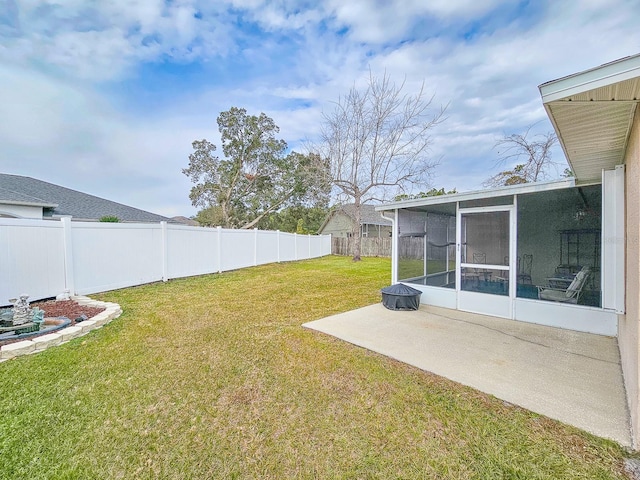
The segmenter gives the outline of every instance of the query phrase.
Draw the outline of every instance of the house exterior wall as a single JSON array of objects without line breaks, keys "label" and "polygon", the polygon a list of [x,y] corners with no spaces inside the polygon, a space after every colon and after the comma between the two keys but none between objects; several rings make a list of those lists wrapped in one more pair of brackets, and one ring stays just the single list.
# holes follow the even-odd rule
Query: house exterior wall
[{"label": "house exterior wall", "polygon": [[352,220],[348,216],[338,212],[331,217],[325,226],[319,234],[330,234],[336,237],[340,237],[344,238],[348,236],[348,233],[352,233],[353,224]]},{"label": "house exterior wall", "polygon": [[626,171],[625,189],[626,193],[626,293],[626,315],[619,315],[618,322],[619,326],[618,339],[631,419],[633,444],[637,449],[640,444],[640,358],[639,354],[640,346],[639,340],[640,322],[640,107],[636,112],[625,157]]},{"label": "house exterior wall", "polygon": [[43,207],[16,205],[0,203],[0,216],[5,216],[21,218],[36,219],[42,219],[43,215]]}]

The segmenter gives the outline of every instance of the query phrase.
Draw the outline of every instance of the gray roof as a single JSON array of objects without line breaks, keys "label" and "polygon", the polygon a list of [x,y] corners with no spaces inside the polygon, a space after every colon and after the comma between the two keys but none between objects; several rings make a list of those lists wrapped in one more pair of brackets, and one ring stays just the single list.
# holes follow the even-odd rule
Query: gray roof
[{"label": "gray roof", "polygon": [[36,197],[4,188],[2,183],[0,180],[0,200],[2,203],[9,204],[23,205],[38,206],[53,208],[57,206],[57,204],[46,201]]},{"label": "gray roof", "polygon": [[200,226],[200,224],[198,221],[188,218],[184,216],[175,216],[170,219],[175,223],[190,226]]},{"label": "gray roof", "polygon": [[[376,211],[374,205],[366,204],[361,204],[361,224],[391,226],[392,224],[391,220],[383,218],[380,213]],[[346,204],[337,208],[336,211],[341,211],[353,219],[354,218],[355,206],[354,204]]]},{"label": "gray roof", "polygon": [[0,203],[43,206],[43,218],[65,215],[70,215],[76,220],[98,220],[105,216],[116,216],[122,222],[158,222],[171,220],[166,217],[74,190],[29,177],[0,173]]}]

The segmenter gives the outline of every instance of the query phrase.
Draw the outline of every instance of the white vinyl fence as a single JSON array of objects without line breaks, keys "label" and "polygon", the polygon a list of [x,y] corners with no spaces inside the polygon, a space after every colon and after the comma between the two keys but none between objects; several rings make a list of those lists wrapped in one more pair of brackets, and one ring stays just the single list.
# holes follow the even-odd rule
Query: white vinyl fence
[{"label": "white vinyl fence", "polygon": [[63,218],[59,221],[0,218],[0,306],[9,304],[8,299],[23,293],[29,294],[31,300],[53,297],[68,289],[73,294],[88,294],[168,279],[220,272],[269,263],[300,260],[319,257],[331,254],[331,236],[298,235],[274,231],[236,230],[184,226],[165,223],[155,224],[72,222],[70,218]]}]

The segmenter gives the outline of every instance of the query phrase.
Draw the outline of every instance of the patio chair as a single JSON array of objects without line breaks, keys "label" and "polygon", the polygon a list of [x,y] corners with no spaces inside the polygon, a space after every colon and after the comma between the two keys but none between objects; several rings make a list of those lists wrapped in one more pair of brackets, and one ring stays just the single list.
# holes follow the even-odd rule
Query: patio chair
[{"label": "patio chair", "polygon": [[[489,271],[483,268],[469,268],[462,272],[463,281],[467,282],[471,282],[475,287],[478,287],[480,280],[487,281],[487,275],[491,275]],[[486,264],[486,254],[482,253],[475,252],[473,255],[473,264]]]},{"label": "patio chair", "polygon": [[517,280],[519,284],[525,284],[532,285],[532,279],[531,274],[533,259],[533,254],[522,254],[522,262],[518,256],[518,269]]},{"label": "patio chair", "polygon": [[553,277],[547,278],[547,282],[550,287],[558,289],[567,289],[568,287],[574,279],[577,273],[584,268],[580,265],[567,265],[561,264],[556,267]]},{"label": "patio chair", "polygon": [[[506,271],[499,271],[499,273],[494,277],[496,281],[504,283],[508,283],[509,281],[509,272],[508,270]],[[504,256],[503,261],[503,265],[508,266],[509,264],[509,256]]]},{"label": "patio chair", "polygon": [[[491,277],[491,273],[489,270],[482,268],[482,269],[476,267],[475,272],[480,280],[481,277],[485,281],[489,281]],[[487,264],[486,257],[486,253],[479,253],[475,252],[477,253],[473,253],[473,264]]]},{"label": "patio chair", "polygon": [[589,267],[583,267],[576,275],[574,279],[566,289],[557,288],[550,286],[538,286],[538,298],[542,300],[546,300],[565,303],[577,304],[583,289],[590,274],[591,273]]}]

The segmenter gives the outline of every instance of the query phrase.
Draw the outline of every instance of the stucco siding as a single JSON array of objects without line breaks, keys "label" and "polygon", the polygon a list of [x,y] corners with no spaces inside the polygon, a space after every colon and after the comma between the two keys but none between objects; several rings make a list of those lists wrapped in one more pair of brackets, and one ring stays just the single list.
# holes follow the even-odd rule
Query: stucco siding
[{"label": "stucco siding", "polygon": [[625,157],[626,171],[625,189],[626,195],[626,314],[619,316],[619,328],[618,339],[621,357],[621,362],[624,376],[630,412],[633,435],[633,442],[636,449],[640,444],[640,406],[639,402],[640,390],[639,340],[640,320],[640,108],[636,112]]}]

